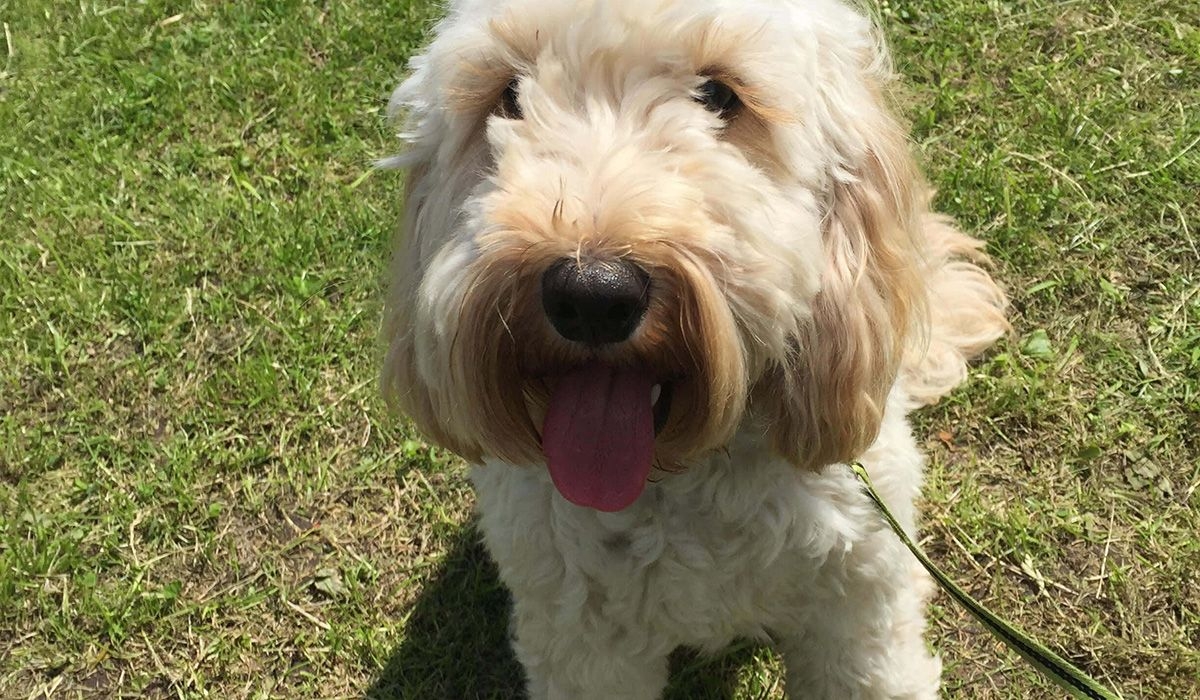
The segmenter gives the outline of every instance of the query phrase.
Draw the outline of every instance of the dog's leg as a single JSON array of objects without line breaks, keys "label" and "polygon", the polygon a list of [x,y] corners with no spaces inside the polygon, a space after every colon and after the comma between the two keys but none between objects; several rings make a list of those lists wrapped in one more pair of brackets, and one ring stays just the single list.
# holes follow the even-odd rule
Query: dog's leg
[{"label": "dog's leg", "polygon": [[937,696],[941,663],[927,649],[923,639],[925,606],[931,582],[914,561],[911,568],[886,567],[891,571],[876,572],[875,579],[850,582],[843,597],[829,602],[818,615],[811,617],[803,630],[777,631],[776,636],[786,665],[788,697],[792,700],[934,700]]},{"label": "dog's leg", "polygon": [[513,619],[514,649],[526,672],[529,700],[654,700],[660,697],[668,676],[668,659],[665,645],[651,643],[648,647],[644,635],[636,641],[617,626],[595,621],[578,626],[579,622],[564,626],[553,619],[552,605],[526,604],[516,600]]}]

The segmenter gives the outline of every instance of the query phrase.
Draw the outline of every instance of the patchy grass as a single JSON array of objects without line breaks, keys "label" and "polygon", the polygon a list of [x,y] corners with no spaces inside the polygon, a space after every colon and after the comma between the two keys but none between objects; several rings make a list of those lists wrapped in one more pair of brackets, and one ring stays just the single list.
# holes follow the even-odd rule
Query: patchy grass
[{"label": "patchy grass", "polygon": [[[380,271],[400,199],[397,178],[369,172],[370,160],[394,148],[380,110],[401,66],[437,12],[429,2],[52,2],[0,0],[6,47],[0,66],[0,612],[0,697],[314,697],[509,698],[520,678],[504,640],[505,595],[468,525],[471,499],[457,462],[384,415],[374,385]],[[1200,698],[1200,415],[1200,2],[982,2],[887,2],[880,9],[909,89],[910,116],[943,207],[986,238],[1015,301],[1015,335],[975,371],[970,386],[918,418],[932,455],[924,546],[975,594],[1133,698]],[[1055,697],[1055,693],[957,609],[938,598],[933,639],[946,661],[948,698]],[[711,663],[680,655],[672,698],[779,697],[778,664],[766,651],[741,648]]]}]

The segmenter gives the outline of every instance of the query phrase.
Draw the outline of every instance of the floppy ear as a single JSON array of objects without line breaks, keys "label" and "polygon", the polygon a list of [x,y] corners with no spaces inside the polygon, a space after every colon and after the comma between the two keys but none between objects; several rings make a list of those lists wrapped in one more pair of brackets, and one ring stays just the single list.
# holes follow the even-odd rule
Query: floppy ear
[{"label": "floppy ear", "polygon": [[405,189],[405,207],[403,219],[395,235],[382,333],[386,351],[381,376],[382,393],[389,406],[407,415],[421,432],[435,442],[469,458],[476,457],[477,447],[457,442],[433,402],[437,388],[430,385],[423,377],[419,363],[423,353],[420,344],[432,342],[432,338],[421,338],[418,333],[417,314],[424,268],[430,254],[428,232],[422,232],[428,226],[426,209],[430,206],[430,161],[424,158],[415,158],[405,164],[409,168]]},{"label": "floppy ear", "polygon": [[813,304],[811,320],[795,339],[791,356],[766,373],[754,398],[756,412],[766,421],[768,435],[776,451],[797,465],[813,469],[854,458],[868,447],[878,434],[887,396],[896,378],[899,365],[924,316],[925,299],[919,241],[920,212],[924,207],[924,187],[913,161],[904,129],[876,102],[868,123],[859,122],[860,155],[846,165],[847,174],[835,175],[822,235],[825,259],[819,293]]}]

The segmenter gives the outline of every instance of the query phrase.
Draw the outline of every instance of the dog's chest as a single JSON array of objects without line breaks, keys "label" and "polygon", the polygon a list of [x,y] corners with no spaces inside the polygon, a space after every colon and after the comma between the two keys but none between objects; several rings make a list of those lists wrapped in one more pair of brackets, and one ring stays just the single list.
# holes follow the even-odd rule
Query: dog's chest
[{"label": "dog's chest", "polygon": [[760,635],[773,620],[805,606],[798,603],[837,588],[824,579],[840,573],[843,567],[825,565],[846,556],[859,534],[856,524],[865,505],[852,479],[842,472],[802,475],[788,465],[765,459],[749,460],[735,451],[681,475],[670,476],[651,486],[632,508],[609,515],[573,506],[558,496],[544,469],[492,464],[473,471],[485,537],[505,581],[517,597],[561,606],[562,612],[609,620],[623,627],[654,627],[683,643],[719,644],[735,636]]}]

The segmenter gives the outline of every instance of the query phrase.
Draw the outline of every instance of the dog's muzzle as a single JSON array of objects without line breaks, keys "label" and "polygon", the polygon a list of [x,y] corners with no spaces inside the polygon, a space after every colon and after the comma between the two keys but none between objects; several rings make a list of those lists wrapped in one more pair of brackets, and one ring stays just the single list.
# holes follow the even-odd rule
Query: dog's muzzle
[{"label": "dog's muzzle", "polygon": [[[571,503],[603,511],[618,511],[630,505],[643,491],[655,456],[656,404],[662,405],[664,422],[668,403],[662,400],[663,386],[650,368],[633,364],[608,364],[594,358],[566,369],[555,378],[542,427],[542,446],[552,478],[560,493]],[[648,311],[651,279],[644,269],[627,260],[563,258],[552,264],[542,275],[541,285],[543,313],[562,339],[586,346],[589,354],[630,340]]]}]

